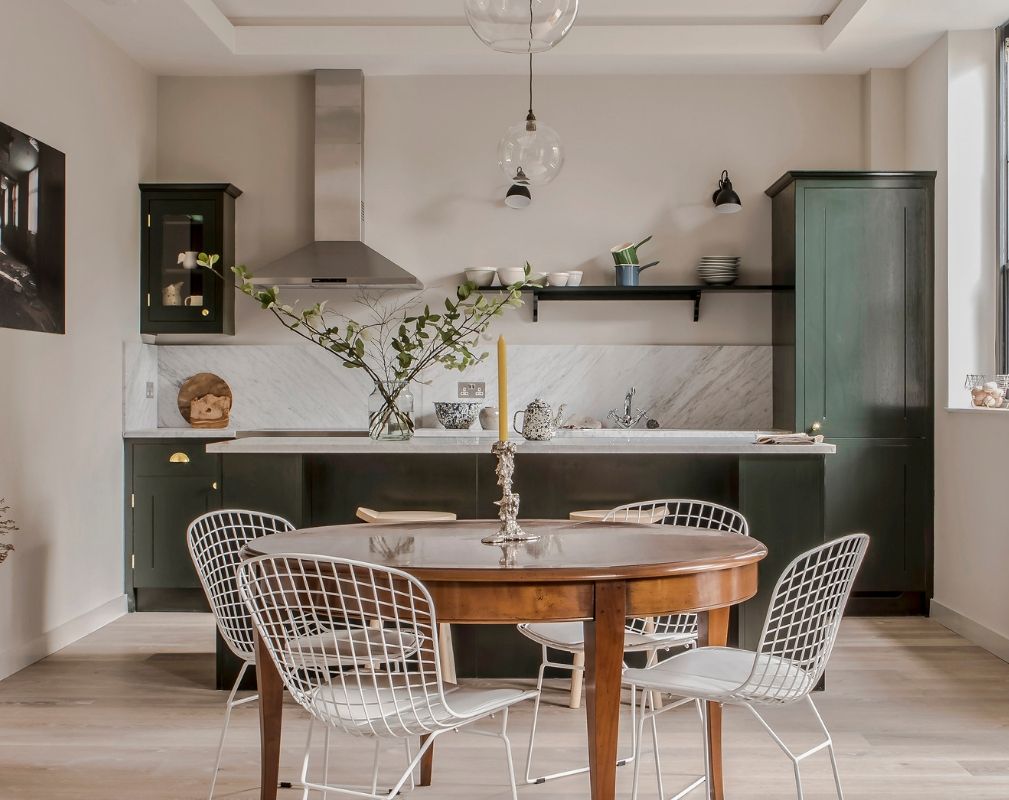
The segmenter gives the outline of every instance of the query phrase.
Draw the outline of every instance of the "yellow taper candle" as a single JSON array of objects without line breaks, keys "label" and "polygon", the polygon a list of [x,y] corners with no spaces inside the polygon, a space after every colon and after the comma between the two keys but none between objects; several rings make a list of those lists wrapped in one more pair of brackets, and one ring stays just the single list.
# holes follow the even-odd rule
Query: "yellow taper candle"
[{"label": "yellow taper candle", "polygon": [[506,343],[503,336],[499,336],[497,357],[498,361],[499,427],[499,440],[504,441],[508,440],[509,424],[507,393],[507,358]]}]

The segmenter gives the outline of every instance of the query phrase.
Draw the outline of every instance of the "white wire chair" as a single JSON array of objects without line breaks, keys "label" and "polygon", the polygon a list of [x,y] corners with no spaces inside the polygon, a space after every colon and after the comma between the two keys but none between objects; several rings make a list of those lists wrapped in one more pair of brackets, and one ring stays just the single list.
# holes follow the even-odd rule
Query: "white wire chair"
[{"label": "white wire chair", "polygon": [[187,541],[189,552],[214,615],[218,631],[230,651],[243,662],[228,698],[209,796],[212,800],[222,760],[223,750],[233,708],[257,700],[257,693],[236,702],[235,698],[247,670],[256,663],[252,620],[238,592],[237,581],[237,568],[241,560],[241,552],[246,543],[262,536],[294,530],[294,526],[282,517],[258,512],[234,509],[209,512],[192,521],[187,529]]},{"label": "white wire chair", "polygon": [[[512,799],[518,800],[510,743],[507,734],[508,708],[535,695],[534,691],[462,688],[446,692],[438,653],[438,631],[434,604],[426,588],[416,578],[396,569],[351,560],[289,554],[253,558],[242,563],[238,572],[239,591],[290,695],[312,716],[301,776],[306,799],[310,790],[340,793],[369,798],[392,798],[400,791],[436,738],[447,731],[460,730],[503,739]],[[324,764],[322,783],[309,780],[310,745],[316,720],[331,730],[376,740],[375,769],[370,790],[359,791],[328,784],[328,761]],[[423,741],[402,776],[388,792],[378,793],[377,762],[381,740],[391,738],[409,739],[417,735]],[[361,668],[361,664],[394,661],[406,637],[416,644],[403,670],[394,673]],[[468,730],[470,724],[501,713],[500,730]],[[316,647],[305,648],[304,632],[317,632]]]},{"label": "white wire chair", "polygon": [[[842,537],[801,554],[788,565],[776,583],[756,652],[726,647],[704,647],[683,652],[650,668],[625,670],[624,683],[634,688],[669,693],[684,698],[673,705],[649,710],[642,708],[635,755],[639,755],[643,723],[670,709],[692,700],[745,706],[792,762],[798,800],[804,799],[799,762],[826,748],[839,800],[844,800],[831,736],[810,695],[824,672],[837,636],[846,603],[870,540],[862,533]],[[789,704],[806,700],[825,738],[802,753],[793,753],[754,706]],[[657,740],[654,736],[657,780],[660,798],[664,797]],[[631,800],[637,797],[639,766],[636,762]],[[706,713],[706,705],[702,702],[702,719]],[[705,763],[709,763],[705,738]],[[675,796],[682,797],[689,789]]]},{"label": "white wire chair", "polygon": [[[588,766],[532,777],[533,753],[545,670],[550,667],[572,672],[569,707],[576,708],[580,705],[582,675],[584,671],[584,639],[583,622],[521,623],[517,628],[524,635],[542,646],[542,658],[537,679],[537,691],[527,757],[526,782],[535,784],[588,771]],[[703,531],[731,532],[746,536],[750,532],[745,517],[737,511],[711,502],[686,499],[662,499],[625,504],[612,509],[604,516],[603,521],[667,525],[694,528]],[[698,632],[697,614],[672,614],[657,617],[629,618],[625,624],[624,653],[648,653],[648,665],[656,663],[660,652],[680,647],[691,647],[696,643]],[[571,654],[573,663],[561,663],[550,660],[550,650]],[[634,717],[636,704],[632,695],[632,742],[636,743],[637,727]],[[634,760],[634,755],[618,759],[618,767]]]}]

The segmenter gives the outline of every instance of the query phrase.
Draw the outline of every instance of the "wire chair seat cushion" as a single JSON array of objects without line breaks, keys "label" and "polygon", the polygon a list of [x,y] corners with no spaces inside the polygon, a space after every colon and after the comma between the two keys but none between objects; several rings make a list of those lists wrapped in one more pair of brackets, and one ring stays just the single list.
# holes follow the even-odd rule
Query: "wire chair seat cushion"
[{"label": "wire chair seat cushion", "polygon": [[291,638],[278,654],[293,667],[315,667],[321,669],[334,669],[393,663],[403,661],[416,654],[422,643],[421,638],[411,633],[394,630],[379,630],[372,628],[330,628]]},{"label": "wire chair seat cushion", "polygon": [[497,712],[520,701],[534,697],[534,692],[508,688],[490,689],[462,688],[446,692],[443,700],[426,698],[409,680],[409,676],[401,673],[376,676],[376,680],[354,692],[349,692],[336,685],[321,686],[308,695],[306,706],[311,713],[321,719],[340,720],[342,730],[347,733],[365,736],[381,735],[406,736],[452,728]]},{"label": "wire chair seat cushion", "polygon": [[[625,670],[623,679],[625,684],[687,697],[714,701],[775,702],[790,697],[796,692],[805,693],[812,689],[816,679],[814,675],[788,659],[776,656],[760,655],[752,651],[723,647],[705,647],[682,652],[650,668]],[[755,671],[772,673],[772,678],[757,691],[749,685],[751,676]]]},{"label": "wire chair seat cushion", "polygon": [[[584,626],[582,622],[562,622],[558,623],[523,623],[518,626],[521,633],[533,641],[556,650],[572,653],[583,652],[585,647],[584,636]],[[624,644],[624,652],[638,652],[677,647],[696,641],[697,637],[696,622],[692,631],[646,632],[633,626],[630,621],[625,629]]]}]

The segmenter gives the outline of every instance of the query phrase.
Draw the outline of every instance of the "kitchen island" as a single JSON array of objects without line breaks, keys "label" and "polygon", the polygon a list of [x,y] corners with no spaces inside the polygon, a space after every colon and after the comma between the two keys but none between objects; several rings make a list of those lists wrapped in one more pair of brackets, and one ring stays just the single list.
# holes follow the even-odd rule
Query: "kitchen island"
[{"label": "kitchen island", "polygon": [[[566,519],[571,511],[608,508],[628,502],[664,498],[697,498],[739,509],[749,520],[751,534],[768,546],[769,555],[760,568],[760,592],[734,615],[732,639],[752,647],[759,635],[770,592],[779,573],[796,554],[824,541],[824,461],[836,450],[832,444],[756,445],[754,432],[610,431],[565,432],[549,442],[521,441],[516,459],[515,487],[521,496],[522,518]],[[355,511],[361,505],[381,510],[420,509],[452,511],[461,519],[489,519],[496,515],[495,501],[500,495],[490,448],[494,435],[437,433],[402,442],[376,442],[361,436],[239,434],[238,438],[207,444],[206,454],[221,456],[222,507],[241,507],[281,514],[300,527],[356,522]],[[538,665],[539,649],[506,626],[453,626],[460,677],[513,677],[534,675]]]}]

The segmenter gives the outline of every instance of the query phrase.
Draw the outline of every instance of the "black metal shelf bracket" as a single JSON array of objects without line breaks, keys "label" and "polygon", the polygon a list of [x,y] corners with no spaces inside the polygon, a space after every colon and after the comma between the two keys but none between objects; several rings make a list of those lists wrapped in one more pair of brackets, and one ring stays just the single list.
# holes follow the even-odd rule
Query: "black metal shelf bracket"
[{"label": "black metal shelf bracket", "polygon": [[532,322],[539,322],[539,307],[541,301],[642,301],[646,300],[691,301],[693,305],[693,322],[699,322],[701,298],[704,293],[767,293],[783,291],[794,291],[794,286],[764,284],[760,285],[733,285],[726,286],[690,285],[623,287],[611,286],[553,287],[531,287],[521,290],[532,297]]}]

